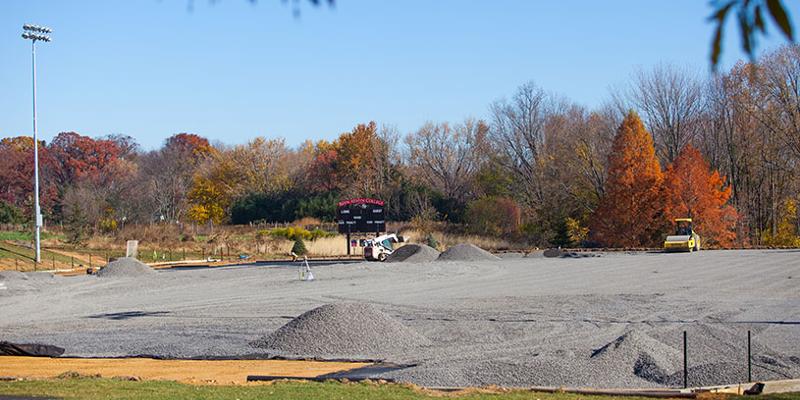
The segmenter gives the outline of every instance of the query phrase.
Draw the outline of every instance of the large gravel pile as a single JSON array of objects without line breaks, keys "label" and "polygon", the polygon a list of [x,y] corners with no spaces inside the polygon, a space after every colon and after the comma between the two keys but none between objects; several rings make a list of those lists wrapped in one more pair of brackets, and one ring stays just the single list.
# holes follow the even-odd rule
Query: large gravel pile
[{"label": "large gravel pile", "polygon": [[442,261],[493,261],[500,260],[500,258],[474,245],[466,243],[462,243],[454,246],[441,253],[437,260]]},{"label": "large gravel pile", "polygon": [[267,349],[270,354],[289,357],[366,360],[382,359],[391,354],[401,354],[431,344],[428,340],[370,304],[362,303],[337,303],[325,305],[305,312],[274,332],[250,344],[255,347]]},{"label": "large gravel pile", "polygon": [[97,273],[97,277],[108,278],[115,278],[136,277],[155,273],[155,271],[147,265],[134,258],[122,257],[109,263],[99,271]]},{"label": "large gravel pile", "polygon": [[397,249],[387,258],[386,262],[415,262],[415,263],[435,261],[440,255],[440,252],[433,248],[424,244],[407,244]]}]

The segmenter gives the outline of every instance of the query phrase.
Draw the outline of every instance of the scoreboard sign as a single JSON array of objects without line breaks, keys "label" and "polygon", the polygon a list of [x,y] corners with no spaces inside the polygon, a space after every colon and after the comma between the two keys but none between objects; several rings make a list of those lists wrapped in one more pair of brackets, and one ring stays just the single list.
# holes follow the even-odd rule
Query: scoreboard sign
[{"label": "scoreboard sign", "polygon": [[338,231],[341,233],[376,233],[385,231],[385,202],[381,200],[366,198],[355,198],[338,202],[337,215]]}]

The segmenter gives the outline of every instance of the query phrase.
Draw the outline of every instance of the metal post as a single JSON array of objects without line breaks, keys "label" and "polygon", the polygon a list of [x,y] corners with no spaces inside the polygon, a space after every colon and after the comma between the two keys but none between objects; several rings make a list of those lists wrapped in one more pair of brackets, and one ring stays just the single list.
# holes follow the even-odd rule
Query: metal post
[{"label": "metal post", "polygon": [[74,256],[69,257],[71,258],[71,268],[75,269],[74,268]]},{"label": "metal post", "polygon": [[748,374],[748,378],[747,382],[753,382],[752,377],[752,367],[751,346],[751,332],[749,329],[747,332],[747,358]]},{"label": "metal post", "polygon": [[92,266],[92,256],[90,252],[89,254],[89,267],[91,270]]},{"label": "metal post", "polygon": [[41,262],[40,240],[41,222],[41,213],[39,199],[39,182],[38,141],[37,118],[36,95],[37,90],[36,77],[36,64],[35,39],[32,42],[32,73],[33,105],[33,130],[34,152],[34,199],[35,205],[34,209],[35,233],[35,259],[36,263]]},{"label": "metal post", "polygon": [[687,333],[684,329],[683,334],[683,376],[684,388],[688,388],[688,371],[687,364],[688,366],[687,359]]},{"label": "metal post", "polygon": [[350,244],[351,238],[351,231],[350,224],[347,224],[347,233],[346,237],[347,243],[347,256],[350,256],[351,254],[351,242]]},{"label": "metal post", "polygon": [[56,269],[55,266],[55,254],[53,254],[52,257],[52,266],[54,270]]},{"label": "metal post", "polygon": [[15,270],[19,271],[18,263],[18,259],[15,255],[14,259],[15,261]]}]

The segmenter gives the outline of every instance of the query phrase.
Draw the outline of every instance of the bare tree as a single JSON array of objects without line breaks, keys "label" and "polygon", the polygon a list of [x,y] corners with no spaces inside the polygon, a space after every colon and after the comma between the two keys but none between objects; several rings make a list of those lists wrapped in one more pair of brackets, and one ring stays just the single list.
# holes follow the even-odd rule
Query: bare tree
[{"label": "bare tree", "polygon": [[530,206],[540,203],[544,200],[542,167],[545,139],[545,130],[547,121],[554,113],[555,106],[553,100],[541,89],[531,82],[521,85],[511,100],[500,100],[491,105],[490,109],[493,120],[491,132],[492,142],[503,156],[501,158],[503,165],[523,186],[522,199]]},{"label": "bare tree", "polygon": [[630,103],[639,111],[651,133],[653,134],[657,152],[662,161],[671,163],[686,144],[692,142],[700,127],[699,119],[704,109],[702,83],[688,72],[669,65],[660,65],[649,71],[640,71],[635,75],[633,84],[628,93]]},{"label": "bare tree", "polygon": [[408,147],[408,157],[410,166],[418,171],[419,179],[440,192],[446,197],[460,201],[464,201],[471,191],[470,187],[474,176],[483,160],[488,126],[482,121],[467,118],[464,122],[451,127],[448,123],[426,123],[422,128],[406,137],[406,143]]}]

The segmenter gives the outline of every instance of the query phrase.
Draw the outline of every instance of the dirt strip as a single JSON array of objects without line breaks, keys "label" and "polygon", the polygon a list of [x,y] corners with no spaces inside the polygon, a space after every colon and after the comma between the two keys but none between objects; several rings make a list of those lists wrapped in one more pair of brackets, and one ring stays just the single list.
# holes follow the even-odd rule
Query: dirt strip
[{"label": "dirt strip", "polygon": [[330,362],[283,360],[162,360],[146,358],[57,358],[2,356],[0,360],[0,376],[23,378],[52,378],[68,372],[76,372],[82,375],[99,375],[103,377],[134,377],[145,380],[170,380],[194,384],[245,384],[248,375],[278,375],[291,377],[306,378],[364,367],[369,363]]}]

